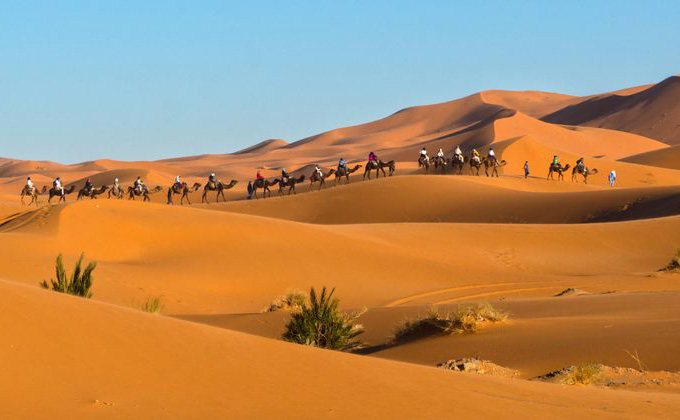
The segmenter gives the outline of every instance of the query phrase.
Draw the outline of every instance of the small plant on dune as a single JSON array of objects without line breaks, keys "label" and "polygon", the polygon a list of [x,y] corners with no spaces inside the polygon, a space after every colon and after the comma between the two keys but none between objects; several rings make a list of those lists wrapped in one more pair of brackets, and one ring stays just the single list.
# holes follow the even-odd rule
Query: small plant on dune
[{"label": "small plant on dune", "polygon": [[583,365],[573,366],[565,371],[562,375],[562,382],[569,385],[587,385],[594,381],[601,372],[602,368],[602,365],[596,364],[585,364]]},{"label": "small plant on dune", "polygon": [[309,296],[309,303],[303,302],[301,309],[297,312],[292,313],[290,322],[286,325],[286,331],[283,336],[284,340],[300,344],[335,350],[347,351],[360,347],[364,344],[355,338],[363,332],[363,327],[355,322],[364,312],[350,313],[343,313],[338,310],[339,300],[333,297],[335,289],[328,292],[324,286],[319,296],[312,287]]},{"label": "small plant on dune", "polygon": [[143,311],[155,314],[159,314],[162,310],[164,306],[161,297],[157,297],[149,296],[143,304],[141,308]]},{"label": "small plant on dune", "polygon": [[508,314],[495,308],[490,304],[486,303],[456,309],[456,310],[441,315],[436,307],[432,307],[425,315],[415,319],[407,320],[397,327],[393,337],[394,342],[406,341],[427,336],[439,334],[471,333],[476,331],[485,324],[505,321],[508,317]]},{"label": "small plant on dune", "polygon": [[680,249],[678,249],[675,255],[671,260],[666,267],[663,268],[659,271],[667,271],[671,272],[676,271],[680,271]]},{"label": "small plant on dune", "polygon": [[262,310],[262,312],[272,312],[280,310],[295,312],[299,312],[306,303],[306,295],[302,292],[297,290],[287,291],[287,292],[273,300],[269,306]]},{"label": "small plant on dune", "polygon": [[637,349],[633,352],[626,350],[624,351],[637,363],[639,371],[644,372],[646,371],[646,366],[639,355]]},{"label": "small plant on dune", "polygon": [[88,298],[92,297],[91,288],[94,280],[92,273],[96,267],[96,262],[89,262],[83,271],[82,266],[84,254],[81,254],[70,277],[67,277],[64,267],[61,254],[59,254],[56,260],[56,279],[50,279],[50,284],[45,280],[40,284],[44,288],[48,289],[51,287],[55,291]]}]

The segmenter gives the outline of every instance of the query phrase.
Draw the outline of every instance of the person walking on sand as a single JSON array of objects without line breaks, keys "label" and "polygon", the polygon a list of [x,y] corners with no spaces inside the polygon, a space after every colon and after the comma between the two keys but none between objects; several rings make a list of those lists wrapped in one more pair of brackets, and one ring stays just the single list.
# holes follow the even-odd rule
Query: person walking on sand
[{"label": "person walking on sand", "polygon": [[251,199],[253,194],[253,187],[252,180],[250,180],[248,181],[247,190],[247,199]]},{"label": "person walking on sand", "polygon": [[525,161],[524,168],[524,175],[525,179],[528,178],[530,172],[529,171],[529,165],[528,161]]},{"label": "person walking on sand", "polygon": [[610,187],[614,187],[616,180],[616,174],[615,170],[612,170],[609,174],[608,178],[609,180]]}]

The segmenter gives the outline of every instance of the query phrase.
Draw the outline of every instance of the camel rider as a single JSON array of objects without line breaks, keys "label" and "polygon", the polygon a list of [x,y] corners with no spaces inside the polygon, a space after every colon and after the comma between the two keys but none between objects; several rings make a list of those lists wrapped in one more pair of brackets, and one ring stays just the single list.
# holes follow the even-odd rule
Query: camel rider
[{"label": "camel rider", "polygon": [[426,148],[424,147],[423,147],[420,152],[420,158],[423,159],[424,162],[429,162],[429,158],[427,154]]},{"label": "camel rider", "polygon": [[256,180],[259,180],[265,178],[261,175],[260,171],[257,171],[256,178]]},{"label": "camel rider", "polygon": [[119,180],[120,179],[116,178],[114,180],[113,188],[117,190],[118,189],[120,188]]},{"label": "camel rider", "polygon": [[584,158],[582,157],[576,161],[576,167],[583,171],[585,170],[585,167]]},{"label": "camel rider", "polygon": [[282,168],[282,178],[281,182],[285,184],[286,182],[287,184],[290,178],[290,176],[289,174],[285,168]]},{"label": "camel rider", "polygon": [[26,187],[29,191],[32,191],[34,187],[33,183],[32,182],[30,175],[28,178],[27,176]]},{"label": "camel rider", "polygon": [[84,189],[88,194],[91,193],[92,189],[92,187],[91,180],[88,178],[85,183]]},{"label": "camel rider", "polygon": [[178,188],[182,187],[181,186],[181,179],[179,175],[177,176],[176,176],[173,187]]},{"label": "camel rider", "polygon": [[442,149],[443,148],[440,148],[437,154],[437,157],[440,158],[444,158],[444,153]]},{"label": "camel rider", "polygon": [[378,159],[376,154],[374,152],[370,152],[368,156],[368,161],[371,162],[377,162]]},{"label": "camel rider", "polygon": [[339,161],[338,166],[338,170],[339,172],[342,168],[343,169],[347,172],[348,170],[345,159],[343,158],[342,157]]},{"label": "camel rider", "polygon": [[461,155],[462,157],[462,152],[459,146],[457,146],[454,152],[454,157],[458,157],[458,159]]},{"label": "camel rider", "polygon": [[213,187],[216,187],[217,185],[216,176],[214,172],[209,175],[209,184],[213,184]]},{"label": "camel rider", "polygon": [[143,191],[143,182],[140,176],[138,176],[136,180],[134,182],[134,189],[140,193],[144,192]]},{"label": "camel rider", "polygon": [[53,182],[53,186],[55,189],[56,190],[60,191],[61,194],[64,195],[64,189],[61,183],[61,181],[60,177],[57,177]]},{"label": "camel rider", "polygon": [[490,148],[488,152],[488,158],[492,163],[496,163],[497,161],[493,148]]},{"label": "camel rider", "polygon": [[315,172],[321,180],[322,177],[323,179],[323,173],[321,169],[319,168],[318,164],[315,164],[315,169],[314,167]]},{"label": "camel rider", "polygon": [[559,165],[559,157],[556,155],[554,155],[552,163],[553,166],[555,166]]},{"label": "camel rider", "polygon": [[473,160],[476,160],[478,163],[480,160],[480,156],[479,152],[475,149],[473,149]]}]

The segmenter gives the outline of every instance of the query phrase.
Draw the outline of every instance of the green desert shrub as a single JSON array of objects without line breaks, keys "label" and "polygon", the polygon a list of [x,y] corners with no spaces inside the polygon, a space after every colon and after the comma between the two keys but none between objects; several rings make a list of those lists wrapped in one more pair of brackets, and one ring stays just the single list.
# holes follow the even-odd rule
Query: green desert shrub
[{"label": "green desert shrub", "polygon": [[41,284],[42,287],[48,289],[51,287],[53,291],[89,298],[93,295],[90,291],[94,280],[92,273],[96,267],[96,262],[89,262],[83,271],[82,266],[84,254],[80,256],[71,275],[67,277],[64,267],[61,254],[59,254],[56,260],[56,279],[50,279],[50,285],[45,279]]},{"label": "green desert shrub", "polygon": [[262,312],[272,312],[280,310],[295,312],[299,312],[306,302],[306,296],[303,292],[296,290],[292,290],[294,291],[289,291],[273,300],[268,307],[264,308]]},{"label": "green desert shrub", "polygon": [[484,324],[499,322],[506,320],[508,318],[508,314],[495,308],[490,304],[486,303],[459,308],[453,311],[447,313],[441,314],[436,307],[432,307],[429,312],[422,316],[415,319],[407,320],[397,327],[393,337],[393,341],[398,342],[411,340],[437,334],[445,335],[450,334],[470,332],[475,332]]},{"label": "green desert shrub", "polygon": [[150,296],[143,304],[141,308],[143,311],[155,314],[157,314],[161,312],[164,306],[160,297],[156,297]]},{"label": "green desert shrub", "polygon": [[319,296],[312,287],[309,296],[309,303],[303,302],[301,309],[297,312],[292,313],[290,321],[286,326],[286,331],[283,336],[284,340],[296,343],[329,349],[346,351],[361,347],[363,343],[355,339],[363,332],[363,327],[355,323],[356,319],[364,312],[350,313],[343,313],[338,310],[339,300],[333,297],[335,289],[328,292],[324,286]]}]

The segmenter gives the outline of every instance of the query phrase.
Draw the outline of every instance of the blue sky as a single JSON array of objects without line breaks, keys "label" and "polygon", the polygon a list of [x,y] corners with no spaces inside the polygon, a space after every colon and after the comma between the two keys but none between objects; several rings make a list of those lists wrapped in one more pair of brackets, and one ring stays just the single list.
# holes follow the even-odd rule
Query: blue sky
[{"label": "blue sky", "polygon": [[69,163],[105,157],[124,160],[153,159],[207,153],[228,153],[268,138],[281,138],[292,141],[326,130],[373,120],[408,106],[446,101],[484,89],[543,90],[582,95],[650,83],[680,72],[680,1],[518,1],[243,1],[24,1],[2,0],[0,16],[0,156],[27,159],[47,159]]}]

